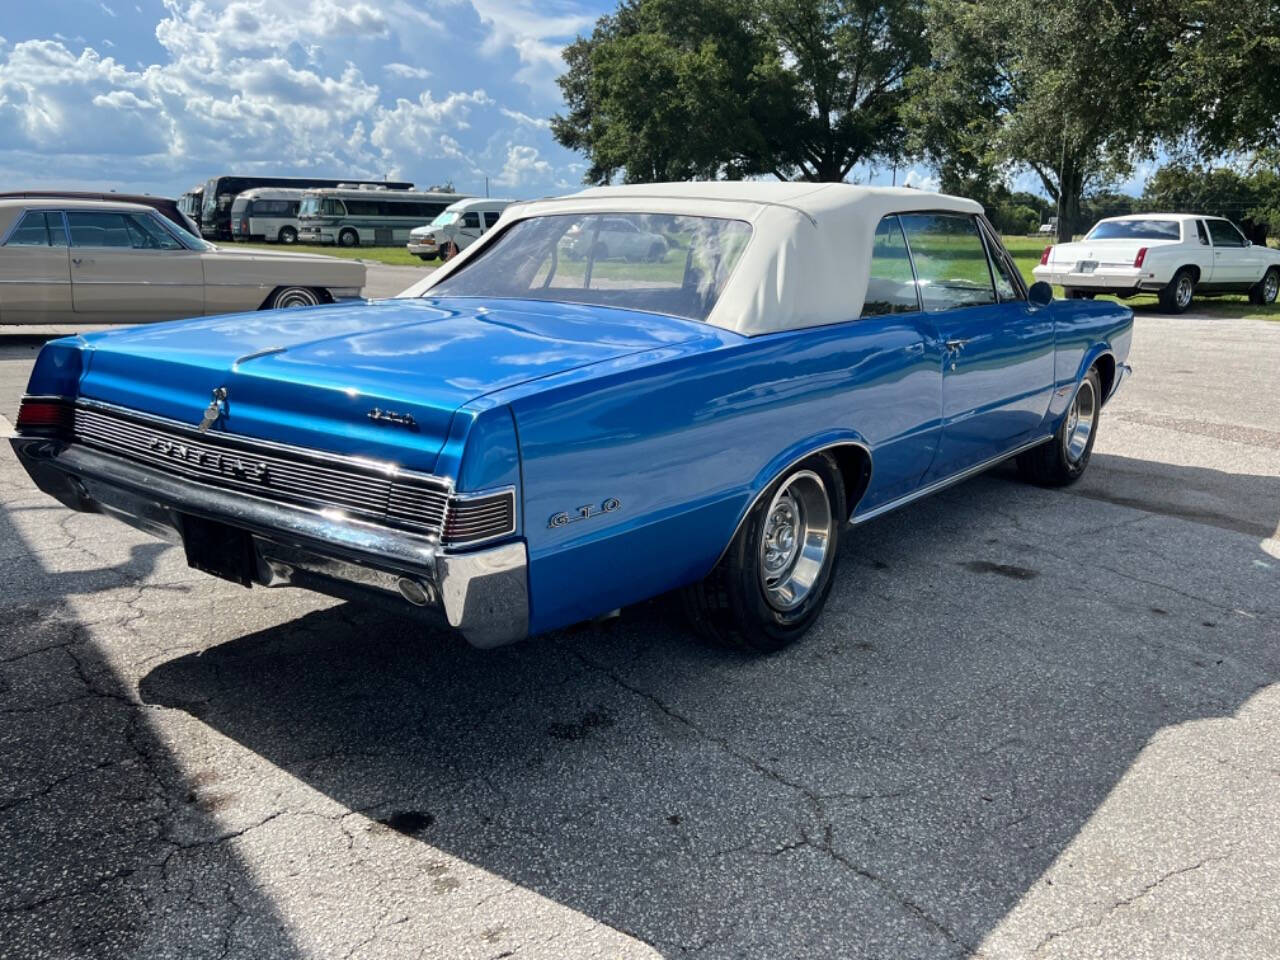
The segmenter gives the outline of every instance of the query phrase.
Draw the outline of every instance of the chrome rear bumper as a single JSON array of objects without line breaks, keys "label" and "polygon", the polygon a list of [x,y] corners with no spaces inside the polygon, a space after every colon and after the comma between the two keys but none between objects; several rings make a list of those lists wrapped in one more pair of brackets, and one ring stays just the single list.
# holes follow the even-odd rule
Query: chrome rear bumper
[{"label": "chrome rear bumper", "polygon": [[337,511],[318,510],[272,502],[251,495],[194,482],[74,443],[20,436],[11,441],[16,454],[38,487],[74,510],[105,513],[160,538],[181,543],[183,515],[192,515],[248,531],[252,536],[257,568],[254,582],[263,586],[298,586],[347,599],[373,599],[392,604],[398,611],[421,614],[457,629],[474,646],[485,648],[511,643],[528,635],[529,611],[526,547],[519,541],[467,552],[445,552],[434,538],[355,520]]}]

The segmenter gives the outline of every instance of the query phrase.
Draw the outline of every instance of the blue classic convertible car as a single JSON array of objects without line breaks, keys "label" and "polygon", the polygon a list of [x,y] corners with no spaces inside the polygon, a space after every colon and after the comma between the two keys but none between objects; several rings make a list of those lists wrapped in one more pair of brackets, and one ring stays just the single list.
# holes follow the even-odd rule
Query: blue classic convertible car
[{"label": "blue classic convertible car", "polygon": [[[1110,302],[1055,302],[1044,283],[1028,289],[976,202],[917,191],[799,183],[688,183],[599,189],[511,206],[485,238],[397,299],[196,319],[52,341],[40,353],[17,421],[16,451],[39,487],[73,509],[100,511],[182,543],[191,566],[245,585],[300,586],[343,597],[374,598],[445,621],[479,647],[503,644],[681,588],[694,625],[721,641],[767,652],[795,641],[818,617],[835,575],[840,539],[849,528],[1013,456],[1030,481],[1059,486],[1077,480],[1089,462],[1101,409],[1127,374],[1132,311]],[[664,244],[634,257],[606,242],[624,220]]]}]

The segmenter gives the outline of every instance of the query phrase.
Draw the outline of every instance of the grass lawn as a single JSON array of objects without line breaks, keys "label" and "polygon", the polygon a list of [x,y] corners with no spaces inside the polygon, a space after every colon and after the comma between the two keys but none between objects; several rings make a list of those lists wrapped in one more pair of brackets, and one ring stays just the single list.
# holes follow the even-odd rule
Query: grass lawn
[{"label": "grass lawn", "polygon": [[403,245],[396,247],[370,247],[362,246],[354,248],[331,246],[296,244],[290,245],[259,243],[246,243],[238,242],[224,242],[223,246],[233,249],[244,248],[274,251],[301,252],[319,254],[348,259],[370,260],[393,266],[427,267],[439,263],[439,261],[424,261],[409,252]]},{"label": "grass lawn", "polygon": [[[1280,303],[1264,307],[1251,304],[1245,295],[1224,295],[1208,298],[1196,297],[1191,306],[1191,312],[1201,312],[1210,316],[1228,318],[1260,318],[1280,321]],[[1028,284],[1033,282],[1032,268],[1037,265],[1044,248],[1050,241],[1040,237],[1007,236],[1002,239]],[[1160,312],[1157,297],[1153,294],[1144,294],[1120,301],[1145,314]],[[1062,297],[1062,288],[1055,286],[1055,294]],[[1112,296],[1104,299],[1119,299]]]}]

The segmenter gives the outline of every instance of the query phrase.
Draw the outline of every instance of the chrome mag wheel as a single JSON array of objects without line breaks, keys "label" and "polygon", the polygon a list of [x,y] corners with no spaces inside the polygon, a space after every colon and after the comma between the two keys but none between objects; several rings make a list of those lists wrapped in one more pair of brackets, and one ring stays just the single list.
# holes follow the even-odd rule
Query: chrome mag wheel
[{"label": "chrome mag wheel", "polygon": [[1186,308],[1190,303],[1192,299],[1194,287],[1194,282],[1192,278],[1189,274],[1184,273],[1179,277],[1175,292],[1175,301],[1177,306],[1181,309]]},{"label": "chrome mag wheel", "polygon": [[759,553],[761,583],[770,606],[779,611],[789,611],[804,603],[821,575],[832,539],[832,515],[828,493],[821,477],[812,471],[804,470],[791,475],[775,494],[766,513]]},{"label": "chrome mag wheel", "polygon": [[1263,282],[1263,303],[1271,303],[1275,301],[1280,290],[1280,274],[1273,270],[1267,273]]},{"label": "chrome mag wheel", "polygon": [[1066,459],[1072,464],[1078,464],[1085,455],[1093,428],[1097,409],[1097,397],[1092,381],[1086,377],[1077,392],[1068,413],[1064,431],[1064,443]]}]

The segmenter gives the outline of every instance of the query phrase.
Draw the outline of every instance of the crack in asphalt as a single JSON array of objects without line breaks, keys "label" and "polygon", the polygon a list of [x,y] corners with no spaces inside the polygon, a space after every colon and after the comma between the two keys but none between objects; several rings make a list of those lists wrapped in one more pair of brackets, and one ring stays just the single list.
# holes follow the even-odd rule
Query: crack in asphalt
[{"label": "crack in asphalt", "polygon": [[1097,929],[1118,910],[1128,907],[1149,895],[1173,878],[1197,871],[1209,864],[1228,860],[1233,852],[1231,848],[1226,853],[1204,858],[1192,864],[1168,871],[1146,885],[1130,896],[1118,899],[1107,906],[1102,914],[1090,920],[1081,922],[1055,931],[1051,931],[1033,948],[1032,955],[1039,954],[1055,940],[1086,929]]},{"label": "crack in asphalt", "polygon": [[787,776],[734,746],[726,738],[707,731],[691,719],[673,708],[656,695],[627,681],[612,669],[593,661],[576,648],[568,647],[569,652],[589,668],[602,674],[624,690],[649,702],[667,716],[685,726],[707,742],[712,744],[729,756],[745,764],[760,775],[798,793],[806,800],[821,828],[821,839],[814,840],[801,824],[802,841],[776,852],[783,853],[790,849],[808,848],[823,855],[850,872],[870,882],[887,894],[905,910],[948,941],[972,954],[976,949],[965,942],[943,922],[934,917],[920,904],[898,889],[886,879],[839,852],[834,846],[834,828],[827,815],[822,798],[808,786]]}]

